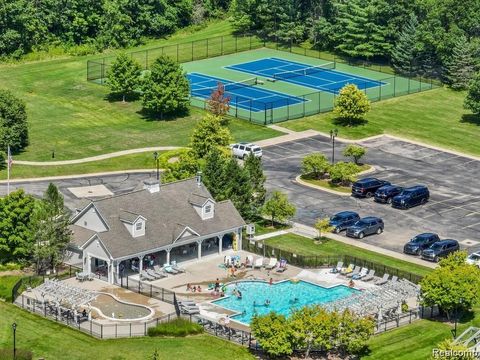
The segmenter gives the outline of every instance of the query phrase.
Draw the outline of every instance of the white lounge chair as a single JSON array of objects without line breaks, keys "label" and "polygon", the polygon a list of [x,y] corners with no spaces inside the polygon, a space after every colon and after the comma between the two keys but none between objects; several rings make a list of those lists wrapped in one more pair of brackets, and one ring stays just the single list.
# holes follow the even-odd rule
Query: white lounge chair
[{"label": "white lounge chair", "polygon": [[336,266],[337,267],[334,267],[331,271],[331,273],[338,273],[342,270],[343,266],[343,262],[341,261],[339,261]]},{"label": "white lounge chair", "polygon": [[391,280],[389,281],[392,283],[396,283],[398,281],[398,277],[396,276],[392,276]]},{"label": "white lounge chair", "polygon": [[352,272],[354,268],[354,264],[350,264],[347,268],[343,269],[342,268],[341,274],[344,275],[348,274]]},{"label": "white lounge chair", "polygon": [[383,274],[385,275],[381,278],[383,279],[378,280],[373,284],[377,285],[382,285],[387,283],[388,281],[388,279],[390,275],[388,274]]},{"label": "white lounge chair", "polygon": [[140,274],[140,279],[145,279],[149,281],[155,280],[155,278],[147,273],[148,272],[142,271]]},{"label": "white lounge chair", "polygon": [[163,271],[168,274],[177,274],[180,272],[176,270],[170,265],[166,264],[163,267]]},{"label": "white lounge chair", "polygon": [[270,257],[268,264],[265,265],[265,269],[271,270],[272,269],[276,266],[277,262],[277,259],[272,257],[271,259]]},{"label": "white lounge chair", "polygon": [[352,279],[359,280],[357,279],[361,279],[367,275],[368,271],[368,269],[364,267],[363,269],[362,267],[359,273],[352,276]]},{"label": "white lounge chair", "polygon": [[167,277],[167,275],[163,272],[162,268],[158,265],[154,265],[153,267],[153,271],[158,275],[163,277]]},{"label": "white lounge chair", "polygon": [[228,267],[232,264],[232,260],[230,256],[226,255],[224,258],[224,264]]},{"label": "white lounge chair", "polygon": [[264,258],[257,258],[254,263],[254,268],[261,268],[263,265]]},{"label": "white lounge chair", "polygon": [[363,278],[362,277],[362,281],[372,281],[370,280],[374,279],[375,270],[371,269],[367,275]]},{"label": "white lounge chair", "polygon": [[281,272],[283,273],[287,268],[287,260],[285,259],[281,259],[279,262],[279,264],[276,270],[277,272]]},{"label": "white lounge chair", "polygon": [[186,270],[182,268],[177,265],[176,261],[172,261],[171,264],[171,266],[172,268],[180,273],[185,273],[186,271]]},{"label": "white lounge chair", "polygon": [[361,268],[359,266],[355,266],[352,272],[345,275],[348,277],[352,277],[357,274],[359,273]]},{"label": "white lounge chair", "polygon": [[247,255],[246,258],[246,263],[245,261],[246,267],[252,267],[253,269],[254,263],[253,256],[251,255]]},{"label": "white lounge chair", "polygon": [[164,277],[162,274],[162,276],[158,274],[152,269],[146,269],[146,273],[151,276],[155,278],[155,279],[159,279]]}]

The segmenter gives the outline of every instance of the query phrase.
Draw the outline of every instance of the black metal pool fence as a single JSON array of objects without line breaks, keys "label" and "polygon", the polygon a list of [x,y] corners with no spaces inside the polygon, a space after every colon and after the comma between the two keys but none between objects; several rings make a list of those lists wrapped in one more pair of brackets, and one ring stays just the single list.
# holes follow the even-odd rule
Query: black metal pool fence
[{"label": "black metal pool fence", "polygon": [[[274,40],[263,40],[254,35],[245,34],[243,35],[232,35],[215,37],[142,50],[129,53],[131,57],[139,62],[143,69],[148,69],[152,62],[160,55],[166,55],[180,63],[188,62],[262,48],[274,49],[333,62],[336,68],[339,64],[345,64],[387,74],[384,78],[375,80],[389,85],[388,87],[378,86],[370,88],[359,86],[373,102],[432,89],[440,85],[436,79],[419,76],[396,75],[388,64],[377,63],[350,58],[340,57],[314,49],[308,49],[291,42],[284,43]],[[258,111],[258,106],[252,106],[256,99],[251,99],[249,107],[248,101],[242,100],[242,108],[230,107],[229,115],[264,125],[300,118],[307,116],[330,111],[333,109],[336,95],[321,90],[296,96],[303,99],[303,103],[288,104],[264,103],[262,110]],[[94,83],[105,84],[109,66],[114,61],[115,55],[87,61],[87,80]],[[207,100],[199,97],[191,97],[191,105],[202,108],[207,108]]]}]

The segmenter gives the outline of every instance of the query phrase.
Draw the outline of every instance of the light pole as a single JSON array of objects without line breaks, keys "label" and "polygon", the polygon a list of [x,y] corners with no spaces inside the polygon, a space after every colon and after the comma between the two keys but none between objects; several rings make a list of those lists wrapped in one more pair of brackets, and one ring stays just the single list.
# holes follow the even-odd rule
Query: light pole
[{"label": "light pole", "polygon": [[158,152],[155,151],[153,154],[154,159],[156,163],[156,178],[158,182],[159,180],[159,156]]},{"label": "light pole", "polygon": [[12,324],[13,336],[13,359],[15,360],[16,358],[16,332],[17,324],[15,322]]},{"label": "light pole", "polygon": [[332,165],[334,164],[335,160],[335,140],[338,134],[338,130],[336,129],[332,130],[330,130],[330,138],[332,142]]},{"label": "light pole", "polygon": [[463,302],[463,298],[460,298],[459,301],[459,304],[457,302],[455,310],[455,318],[454,335],[454,339],[458,338],[457,337],[457,324],[459,319],[458,312],[458,305],[460,304],[460,306]]}]

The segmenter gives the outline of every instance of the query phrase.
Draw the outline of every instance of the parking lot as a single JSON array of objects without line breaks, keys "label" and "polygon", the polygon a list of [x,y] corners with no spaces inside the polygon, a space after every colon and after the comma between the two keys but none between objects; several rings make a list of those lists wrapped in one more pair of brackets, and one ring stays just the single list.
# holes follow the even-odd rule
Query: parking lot
[{"label": "parking lot", "polygon": [[[365,175],[377,177],[401,186],[409,186],[417,184],[428,185],[430,192],[430,201],[425,205],[405,210],[394,209],[387,205],[375,203],[372,199],[360,199],[333,194],[303,186],[295,182],[296,176],[300,174],[301,159],[306,155],[313,152],[321,152],[331,158],[332,146],[329,138],[318,136],[267,147],[263,149],[263,159],[269,190],[278,189],[286,192],[298,209],[294,220],[312,226],[318,218],[329,216],[338,211],[351,210],[358,212],[362,217],[370,215],[382,217],[385,223],[385,230],[383,234],[370,236],[360,241],[369,243],[392,250],[401,251],[405,242],[415,235],[422,232],[436,232],[443,238],[457,239],[462,247],[471,252],[480,249],[480,190],[477,185],[480,172],[480,161],[467,158],[386,137],[366,141],[361,144],[367,148],[367,155],[362,161],[374,166],[376,170],[373,174]],[[335,149],[335,160],[343,160],[341,153],[345,145],[337,142]]]}]

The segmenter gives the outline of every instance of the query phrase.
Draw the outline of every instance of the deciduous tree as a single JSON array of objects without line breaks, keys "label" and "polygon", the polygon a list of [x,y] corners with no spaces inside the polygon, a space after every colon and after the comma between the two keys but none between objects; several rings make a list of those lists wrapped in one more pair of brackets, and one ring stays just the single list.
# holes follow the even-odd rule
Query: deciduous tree
[{"label": "deciduous tree", "polygon": [[285,316],[274,312],[264,316],[254,316],[250,325],[252,332],[262,348],[268,355],[275,357],[285,355],[290,355],[293,351],[292,344],[290,338],[290,327],[288,326],[288,322]]},{"label": "deciduous tree", "polygon": [[370,102],[365,94],[357,88],[357,86],[353,84],[350,84],[343,87],[340,91],[335,101],[334,112],[342,119],[347,120],[350,125],[357,121],[362,119],[365,115],[371,108]]},{"label": "deciduous tree", "polygon": [[228,125],[228,122],[226,116],[230,108],[230,102],[231,98],[225,94],[225,86],[219,82],[216,89],[212,93],[207,103],[208,109],[213,115],[218,116],[221,120],[221,124],[224,126]]},{"label": "deciduous tree", "polygon": [[322,238],[322,234],[329,233],[333,231],[334,227],[330,225],[330,220],[327,216],[326,218],[320,219],[318,219],[314,226],[317,231],[318,231],[318,236],[320,240]]},{"label": "deciduous tree", "polygon": [[316,179],[322,178],[329,170],[331,166],[327,158],[324,154],[320,153],[312,153],[302,158],[302,174],[304,175],[311,176]]},{"label": "deciduous tree", "polygon": [[350,145],[347,145],[342,154],[346,157],[351,157],[354,161],[354,163],[358,165],[360,160],[366,153],[367,152],[365,148],[359,145],[352,144],[348,144]]},{"label": "deciduous tree", "polygon": [[442,311],[444,311],[450,320],[453,312],[457,310],[463,311],[469,309],[480,301],[480,269],[476,266],[470,265],[465,262],[467,254],[464,250],[450,255],[446,258],[441,260],[438,267],[424,277],[421,282],[422,296],[422,303],[426,306],[438,305]]},{"label": "deciduous tree", "polygon": [[122,101],[125,102],[126,96],[131,95],[134,91],[138,89],[140,83],[141,67],[139,63],[130,56],[125,53],[120,53],[112,64],[111,64],[107,73],[108,82],[107,83],[112,94],[122,96]]},{"label": "deciduous tree", "polygon": [[480,72],[477,72],[474,78],[470,81],[467,94],[464,103],[464,108],[471,110],[475,114],[480,115]]},{"label": "deciduous tree", "polygon": [[199,121],[195,128],[191,137],[190,147],[197,158],[203,158],[215,147],[224,147],[229,145],[233,140],[229,130],[221,125],[221,119],[217,116],[208,114]]},{"label": "deciduous tree", "polygon": [[189,100],[189,83],[181,67],[174,61],[166,56],[159,56],[153,63],[148,73],[146,74],[142,84],[142,92],[143,90],[142,100],[143,108],[153,114],[157,114],[162,118],[166,115],[178,115],[184,113],[188,110]]},{"label": "deciduous tree", "polygon": [[296,209],[294,205],[289,202],[287,196],[283,193],[279,191],[273,191],[272,193],[263,206],[262,213],[266,216],[270,217],[272,222],[272,226],[274,226],[275,222],[284,222],[290,219],[295,215]]},{"label": "deciduous tree", "polygon": [[0,89],[0,151],[6,152],[8,146],[10,146],[12,152],[18,151],[24,148],[28,145],[28,126],[27,121],[26,106],[24,102],[16,97],[9,91]]},{"label": "deciduous tree", "polygon": [[329,173],[331,182],[335,184],[348,185],[356,180],[356,176],[360,171],[359,166],[353,163],[347,162],[337,162],[330,168]]}]

